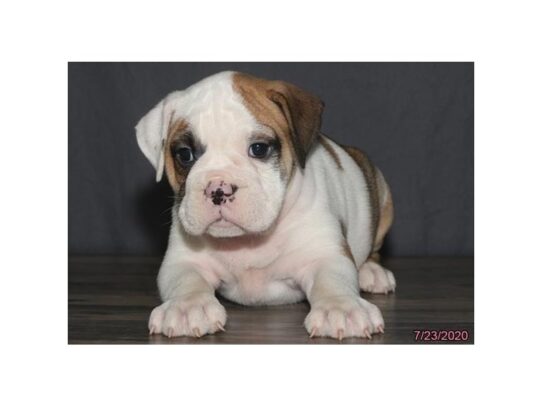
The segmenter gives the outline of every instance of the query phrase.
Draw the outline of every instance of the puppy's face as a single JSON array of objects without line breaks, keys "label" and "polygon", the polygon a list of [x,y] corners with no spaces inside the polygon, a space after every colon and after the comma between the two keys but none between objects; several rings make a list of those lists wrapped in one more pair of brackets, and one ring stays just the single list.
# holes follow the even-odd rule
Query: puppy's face
[{"label": "puppy's face", "polygon": [[140,147],[156,166],[159,176],[163,167],[175,194],[179,219],[186,232],[193,235],[208,234],[215,237],[230,237],[264,232],[272,226],[281,209],[289,181],[295,168],[304,166],[307,153],[319,130],[322,105],[319,100],[292,85],[258,79],[239,73],[226,72],[212,76],[180,92],[172,93],[142,119],[136,128]]}]

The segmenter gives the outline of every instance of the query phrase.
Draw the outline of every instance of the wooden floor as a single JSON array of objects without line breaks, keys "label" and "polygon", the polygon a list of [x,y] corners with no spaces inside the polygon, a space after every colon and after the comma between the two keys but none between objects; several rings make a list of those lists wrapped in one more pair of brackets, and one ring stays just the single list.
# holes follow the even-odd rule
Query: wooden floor
[{"label": "wooden floor", "polygon": [[[283,306],[257,307],[245,307],[220,299],[229,314],[225,332],[197,339],[185,338],[167,338],[160,335],[148,335],[147,320],[152,308],[159,304],[155,280],[160,260],[156,258],[124,257],[69,257],[68,323],[68,344],[185,344],[189,343],[206,344],[339,344],[336,340],[321,338],[309,339],[302,322],[309,310],[309,305],[305,303]],[[344,339],[341,344],[474,343],[474,266],[472,258],[394,258],[383,263],[395,273],[397,284],[397,292],[386,296],[364,294],[365,298],[379,306],[386,322],[386,332],[382,335],[375,335],[372,340],[362,339]],[[459,341],[416,341],[414,330],[453,331],[467,331]],[[438,333],[425,333],[418,336],[434,336]]]}]

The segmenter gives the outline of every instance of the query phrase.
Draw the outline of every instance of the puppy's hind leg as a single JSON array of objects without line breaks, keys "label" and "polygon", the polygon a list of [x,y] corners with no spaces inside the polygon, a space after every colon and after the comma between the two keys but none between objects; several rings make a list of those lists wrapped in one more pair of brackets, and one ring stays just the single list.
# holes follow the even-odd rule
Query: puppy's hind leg
[{"label": "puppy's hind leg", "polygon": [[380,263],[380,255],[378,252],[382,245],[385,236],[391,226],[393,218],[393,205],[389,189],[380,171],[377,171],[377,186],[379,194],[380,208],[379,220],[372,252],[368,259],[359,268],[359,285],[362,291],[373,293],[387,294],[389,292],[394,292],[396,287],[396,282],[393,273],[385,268]]},{"label": "puppy's hind leg", "polygon": [[396,287],[396,282],[393,273],[389,270],[383,267],[379,262],[375,261],[372,256],[359,268],[359,284],[362,291],[371,293],[386,294],[390,292],[394,292]]}]

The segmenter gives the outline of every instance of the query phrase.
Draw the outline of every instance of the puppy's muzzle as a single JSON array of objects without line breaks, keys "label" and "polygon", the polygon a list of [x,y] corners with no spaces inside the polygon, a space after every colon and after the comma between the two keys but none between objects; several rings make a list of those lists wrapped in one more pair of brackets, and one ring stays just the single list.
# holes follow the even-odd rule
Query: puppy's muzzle
[{"label": "puppy's muzzle", "polygon": [[236,185],[217,179],[209,182],[204,192],[205,196],[209,199],[211,199],[214,205],[221,205],[227,202],[232,202],[235,198],[235,193],[238,188]]}]

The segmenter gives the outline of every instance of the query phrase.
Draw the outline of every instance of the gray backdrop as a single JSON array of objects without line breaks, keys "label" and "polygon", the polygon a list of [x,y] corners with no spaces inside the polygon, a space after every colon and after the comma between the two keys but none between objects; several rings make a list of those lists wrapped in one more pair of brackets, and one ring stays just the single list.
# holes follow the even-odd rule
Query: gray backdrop
[{"label": "gray backdrop", "polygon": [[384,246],[384,254],[395,256],[442,255],[474,255],[473,125],[474,121],[473,95],[474,63],[70,63],[68,67],[69,92],[68,190],[69,254],[162,254],[166,246],[170,216],[171,194],[166,179],[155,185],[153,168],[138,149],[133,128],[142,116],[169,92],[184,88],[208,75],[224,70],[238,70],[271,79],[282,79],[296,84],[319,96],[326,104],[323,119],[323,132],[339,142],[363,148],[383,172],[391,187],[395,205],[395,222]]}]

